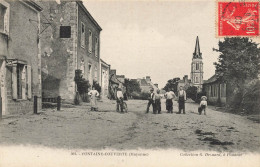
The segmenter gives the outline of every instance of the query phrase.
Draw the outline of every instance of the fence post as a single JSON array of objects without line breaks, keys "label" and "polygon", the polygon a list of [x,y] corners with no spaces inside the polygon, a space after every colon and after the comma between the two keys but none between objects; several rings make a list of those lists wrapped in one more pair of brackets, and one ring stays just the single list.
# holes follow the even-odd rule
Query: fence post
[{"label": "fence post", "polygon": [[60,111],[61,103],[61,96],[58,96],[57,99],[57,111]]},{"label": "fence post", "polygon": [[35,96],[34,97],[34,114],[37,114],[37,98],[39,97]]},{"label": "fence post", "polygon": [[0,121],[2,118],[2,97],[0,97]]}]

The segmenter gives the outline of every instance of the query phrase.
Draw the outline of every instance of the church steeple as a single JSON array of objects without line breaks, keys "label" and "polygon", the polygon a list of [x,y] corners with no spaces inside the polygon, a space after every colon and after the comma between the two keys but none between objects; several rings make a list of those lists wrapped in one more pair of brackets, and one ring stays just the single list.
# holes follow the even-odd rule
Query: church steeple
[{"label": "church steeple", "polygon": [[191,83],[198,88],[198,92],[200,92],[202,90],[203,78],[203,70],[202,53],[200,51],[199,39],[197,35],[196,41],[195,48],[193,55],[191,66]]},{"label": "church steeple", "polygon": [[202,53],[200,52],[199,39],[197,35],[197,37],[195,47],[195,49],[193,55],[193,59],[202,59]]}]

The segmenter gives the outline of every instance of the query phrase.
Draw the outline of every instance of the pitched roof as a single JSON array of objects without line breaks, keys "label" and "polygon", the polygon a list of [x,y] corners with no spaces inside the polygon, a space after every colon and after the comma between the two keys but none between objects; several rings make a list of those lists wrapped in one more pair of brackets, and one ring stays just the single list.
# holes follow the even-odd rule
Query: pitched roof
[{"label": "pitched roof", "polygon": [[85,13],[90,19],[98,29],[100,31],[102,31],[102,28],[100,26],[95,20],[92,16],[88,11],[81,0],[76,0],[77,4],[81,7],[83,8],[81,9],[83,9]]},{"label": "pitched roof", "polygon": [[214,75],[207,80],[206,81],[205,80],[203,84],[213,83],[213,82],[217,81],[217,77],[215,73]]},{"label": "pitched roof", "polygon": [[202,53],[200,51],[199,39],[197,35],[196,41],[195,48],[193,55],[194,60],[195,59],[199,59],[197,58],[201,59],[202,57]]},{"label": "pitched roof", "polygon": [[145,79],[141,79],[140,82],[140,86],[150,86],[149,82],[148,84],[147,81]]}]

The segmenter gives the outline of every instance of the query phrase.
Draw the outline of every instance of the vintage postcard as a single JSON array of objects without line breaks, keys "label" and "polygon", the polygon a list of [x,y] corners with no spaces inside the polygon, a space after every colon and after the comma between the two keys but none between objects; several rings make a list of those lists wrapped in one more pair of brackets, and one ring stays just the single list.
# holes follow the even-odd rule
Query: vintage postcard
[{"label": "vintage postcard", "polygon": [[137,166],[148,167],[170,167],[174,166],[185,167],[260,167],[260,48],[259,0],[139,0],[133,1],[125,0],[0,0],[0,167],[54,167],[58,166],[71,167],[91,166],[106,167],[133,167]]}]

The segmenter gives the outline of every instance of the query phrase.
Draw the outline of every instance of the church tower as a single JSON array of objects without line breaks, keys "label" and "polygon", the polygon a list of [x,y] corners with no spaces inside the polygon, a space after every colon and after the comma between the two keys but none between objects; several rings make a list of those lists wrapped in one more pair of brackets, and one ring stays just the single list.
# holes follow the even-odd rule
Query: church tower
[{"label": "church tower", "polygon": [[191,66],[191,83],[198,88],[198,92],[202,91],[203,77],[203,70],[202,53],[200,52],[199,39],[197,35],[197,37],[195,47],[195,49],[193,55]]}]

